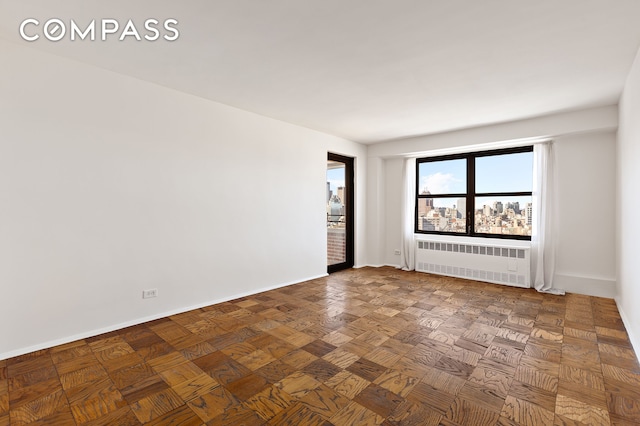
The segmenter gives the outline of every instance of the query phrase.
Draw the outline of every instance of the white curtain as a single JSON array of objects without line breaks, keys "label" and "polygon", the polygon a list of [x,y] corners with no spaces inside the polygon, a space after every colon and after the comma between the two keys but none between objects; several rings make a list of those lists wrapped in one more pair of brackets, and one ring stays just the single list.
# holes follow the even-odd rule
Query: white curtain
[{"label": "white curtain", "polygon": [[414,219],[415,214],[416,182],[416,158],[406,158],[404,164],[403,170],[402,203],[401,208],[402,222],[400,269],[409,271],[415,269],[415,264]]},{"label": "white curtain", "polygon": [[553,288],[553,280],[555,269],[555,245],[554,236],[556,232],[555,224],[557,201],[554,153],[552,142],[534,144],[533,198],[532,203],[533,211],[531,247],[531,277],[534,288],[540,292],[559,294],[564,294],[564,290]]}]

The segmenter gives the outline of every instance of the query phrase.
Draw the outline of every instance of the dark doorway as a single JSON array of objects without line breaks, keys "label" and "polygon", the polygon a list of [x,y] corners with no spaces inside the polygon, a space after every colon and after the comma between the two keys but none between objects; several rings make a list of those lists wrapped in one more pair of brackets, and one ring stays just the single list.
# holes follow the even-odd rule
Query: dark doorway
[{"label": "dark doorway", "polygon": [[327,269],[329,273],[353,267],[354,261],[354,159],[328,152],[326,192],[327,228]]}]

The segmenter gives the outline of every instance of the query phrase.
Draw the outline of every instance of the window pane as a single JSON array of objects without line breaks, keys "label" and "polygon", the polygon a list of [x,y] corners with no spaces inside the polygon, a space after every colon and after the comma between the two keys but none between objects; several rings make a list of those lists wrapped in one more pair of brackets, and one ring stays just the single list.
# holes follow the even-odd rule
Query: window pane
[{"label": "window pane", "polygon": [[458,160],[450,160],[419,163],[419,183],[418,194],[462,194],[466,193],[466,159],[460,159]]},{"label": "window pane", "polygon": [[466,200],[463,198],[417,198],[418,207],[417,224],[418,230],[427,231],[453,232],[460,233],[464,233],[466,225],[466,208],[465,210]]},{"label": "window pane", "polygon": [[515,192],[519,192],[532,191],[533,186],[532,182],[533,168],[533,152],[520,153],[480,157],[476,157],[476,193]]},{"label": "window pane", "polygon": [[523,197],[501,197],[499,200],[491,197],[477,197],[475,201],[475,233],[511,235],[531,236],[532,208],[532,196],[525,196]]},{"label": "window pane", "polygon": [[326,192],[327,204],[327,255],[328,265],[342,263],[346,261],[346,229],[345,214],[346,210],[345,181],[345,164],[335,161],[328,161],[327,172]]}]

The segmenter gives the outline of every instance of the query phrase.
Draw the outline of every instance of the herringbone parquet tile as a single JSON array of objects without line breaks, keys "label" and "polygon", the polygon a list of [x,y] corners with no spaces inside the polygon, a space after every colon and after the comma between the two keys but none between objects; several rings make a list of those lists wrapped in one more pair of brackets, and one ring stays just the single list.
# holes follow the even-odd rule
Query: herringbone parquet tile
[{"label": "herringbone parquet tile", "polygon": [[166,425],[429,425],[640,425],[640,368],[613,300],[571,294],[558,296],[540,294],[534,291],[383,268],[363,268],[215,305],[0,362],[0,425]]}]

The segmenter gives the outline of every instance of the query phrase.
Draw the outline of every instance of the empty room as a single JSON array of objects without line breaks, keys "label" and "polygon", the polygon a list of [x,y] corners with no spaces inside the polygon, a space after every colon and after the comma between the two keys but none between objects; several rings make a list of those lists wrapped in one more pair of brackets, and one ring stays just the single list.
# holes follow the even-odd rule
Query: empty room
[{"label": "empty room", "polygon": [[640,22],[640,2],[633,0],[448,1],[226,0],[152,1],[0,0],[0,426],[15,425],[492,425],[640,425],[640,272]]}]

